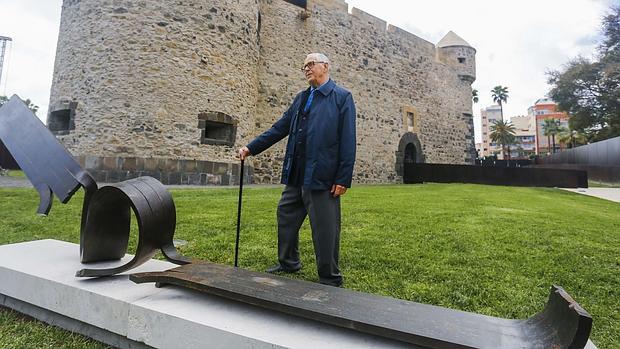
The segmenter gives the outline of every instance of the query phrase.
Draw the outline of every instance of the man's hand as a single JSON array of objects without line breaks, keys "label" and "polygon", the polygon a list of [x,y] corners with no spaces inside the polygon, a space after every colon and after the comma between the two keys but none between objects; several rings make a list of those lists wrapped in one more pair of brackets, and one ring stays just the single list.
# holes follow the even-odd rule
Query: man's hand
[{"label": "man's hand", "polygon": [[345,186],[334,184],[331,189],[330,192],[331,193],[333,197],[337,197],[341,196],[345,194],[347,189]]},{"label": "man's hand", "polygon": [[238,150],[238,157],[242,160],[244,160],[251,155],[250,151],[248,148],[244,146]]}]

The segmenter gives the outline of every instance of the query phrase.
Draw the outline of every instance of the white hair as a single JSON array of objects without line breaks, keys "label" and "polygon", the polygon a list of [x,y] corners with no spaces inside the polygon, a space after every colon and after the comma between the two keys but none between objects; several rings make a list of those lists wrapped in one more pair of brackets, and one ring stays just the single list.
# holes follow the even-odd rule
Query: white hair
[{"label": "white hair", "polygon": [[323,62],[329,64],[330,64],[330,60],[329,59],[325,54],[321,53],[312,53],[308,54],[306,59],[310,59],[317,62]]}]

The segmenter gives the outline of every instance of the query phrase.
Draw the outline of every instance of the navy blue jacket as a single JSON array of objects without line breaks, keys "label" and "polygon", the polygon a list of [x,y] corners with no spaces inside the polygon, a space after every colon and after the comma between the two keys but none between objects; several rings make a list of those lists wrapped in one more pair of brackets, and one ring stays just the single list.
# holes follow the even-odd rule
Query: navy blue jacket
[{"label": "navy blue jacket", "polygon": [[[304,177],[303,187],[315,190],[328,190],[334,184],[350,187],[356,152],[356,111],[353,99],[350,92],[330,80],[315,92],[308,116]],[[283,165],[281,183],[288,184],[291,173],[291,166],[293,161],[297,134],[297,128],[300,106],[308,92],[308,90],[299,93],[283,116],[270,128],[247,145],[252,155],[259,154],[288,135],[289,136]]]}]

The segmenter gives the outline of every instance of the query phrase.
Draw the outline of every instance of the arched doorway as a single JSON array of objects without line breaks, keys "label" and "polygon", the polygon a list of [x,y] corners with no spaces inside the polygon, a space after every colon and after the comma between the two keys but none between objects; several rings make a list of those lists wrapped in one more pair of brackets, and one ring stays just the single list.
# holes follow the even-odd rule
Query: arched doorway
[{"label": "arched doorway", "polygon": [[420,141],[415,133],[407,132],[401,138],[396,156],[396,169],[397,175],[403,176],[403,183],[416,183],[420,181],[415,179],[415,173],[413,173],[413,164],[418,163],[424,163],[425,161]]},{"label": "arched doorway", "polygon": [[416,161],[416,149],[414,144],[412,143],[408,143],[405,148],[404,161],[404,163],[415,163]]},{"label": "arched doorway", "polygon": [[408,143],[405,148],[403,166],[403,179],[404,183],[415,183],[416,181],[414,180],[415,172],[412,165],[416,163],[416,149],[414,143]]}]

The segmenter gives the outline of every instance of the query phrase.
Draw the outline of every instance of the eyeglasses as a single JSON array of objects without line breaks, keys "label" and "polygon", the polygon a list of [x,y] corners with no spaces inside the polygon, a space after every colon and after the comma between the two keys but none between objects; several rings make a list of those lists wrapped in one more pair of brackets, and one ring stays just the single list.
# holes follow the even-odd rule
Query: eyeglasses
[{"label": "eyeglasses", "polygon": [[311,61],[307,63],[300,69],[303,73],[304,72],[307,70],[309,70],[313,69],[314,65],[318,63],[328,64],[326,63],[328,62],[318,61]]}]

